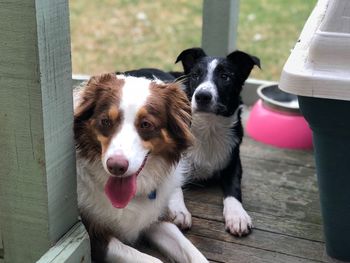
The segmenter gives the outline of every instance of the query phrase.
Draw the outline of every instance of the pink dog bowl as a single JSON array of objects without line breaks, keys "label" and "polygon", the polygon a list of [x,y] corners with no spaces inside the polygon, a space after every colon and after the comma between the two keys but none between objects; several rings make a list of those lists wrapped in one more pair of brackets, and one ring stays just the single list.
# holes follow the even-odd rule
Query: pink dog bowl
[{"label": "pink dog bowl", "polygon": [[308,124],[300,112],[297,97],[278,89],[278,85],[266,85],[260,87],[258,90],[258,94],[261,99],[256,102],[251,111],[248,119],[246,128],[249,136],[258,141],[267,144],[282,148],[297,149],[312,149],[312,132]]}]

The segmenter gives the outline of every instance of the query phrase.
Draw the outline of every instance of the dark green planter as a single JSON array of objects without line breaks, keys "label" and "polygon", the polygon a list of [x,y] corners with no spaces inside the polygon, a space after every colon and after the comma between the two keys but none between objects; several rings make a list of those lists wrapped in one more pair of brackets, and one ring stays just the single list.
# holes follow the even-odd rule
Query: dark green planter
[{"label": "dark green planter", "polygon": [[313,132],[314,147],[319,189],[322,214],[324,226],[324,230],[327,252],[330,256],[343,261],[350,261],[350,101],[346,101],[298,96],[301,111],[310,125]]}]

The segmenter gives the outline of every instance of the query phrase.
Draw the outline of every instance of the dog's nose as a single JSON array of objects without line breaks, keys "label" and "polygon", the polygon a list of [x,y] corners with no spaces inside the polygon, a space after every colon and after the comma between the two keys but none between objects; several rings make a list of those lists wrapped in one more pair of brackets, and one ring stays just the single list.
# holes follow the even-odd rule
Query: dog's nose
[{"label": "dog's nose", "polygon": [[108,170],[111,174],[119,176],[123,175],[128,170],[129,164],[128,160],[122,155],[117,155],[107,159],[107,162],[106,162]]},{"label": "dog's nose", "polygon": [[208,91],[200,91],[196,93],[195,98],[196,101],[198,105],[203,106],[207,105],[211,102],[212,96],[212,94]]}]

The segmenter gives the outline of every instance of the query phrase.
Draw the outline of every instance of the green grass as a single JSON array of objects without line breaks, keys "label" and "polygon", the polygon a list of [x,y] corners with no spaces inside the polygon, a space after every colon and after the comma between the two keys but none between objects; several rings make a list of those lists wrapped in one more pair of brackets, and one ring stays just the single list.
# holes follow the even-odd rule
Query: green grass
[{"label": "green grass", "polygon": [[[177,56],[183,49],[201,45],[202,5],[202,0],[164,0],[152,1],[130,0],[70,0],[71,22],[72,60],[74,73],[96,74],[102,72],[133,69],[143,67],[155,67],[167,70],[181,70],[180,66],[175,66],[174,62]],[[260,57],[263,69],[262,71],[254,70],[252,77],[270,80],[278,80],[284,63],[295,43],[306,20],[317,0],[241,0],[240,5],[240,12],[237,45],[239,49]]]}]

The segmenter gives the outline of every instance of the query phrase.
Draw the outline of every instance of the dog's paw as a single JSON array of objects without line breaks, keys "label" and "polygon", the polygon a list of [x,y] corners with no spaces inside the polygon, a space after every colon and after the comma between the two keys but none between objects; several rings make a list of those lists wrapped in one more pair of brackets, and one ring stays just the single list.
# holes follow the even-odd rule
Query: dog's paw
[{"label": "dog's paw", "polygon": [[224,201],[224,209],[223,213],[225,221],[225,227],[227,231],[233,235],[241,237],[242,236],[248,235],[251,231],[252,227],[253,227],[251,218],[248,214],[244,209],[239,201],[233,197],[227,197]]},{"label": "dog's paw", "polygon": [[179,205],[174,203],[170,203],[168,208],[170,220],[181,229],[184,230],[190,229],[192,224],[192,217],[190,213],[187,209],[186,206]]}]

